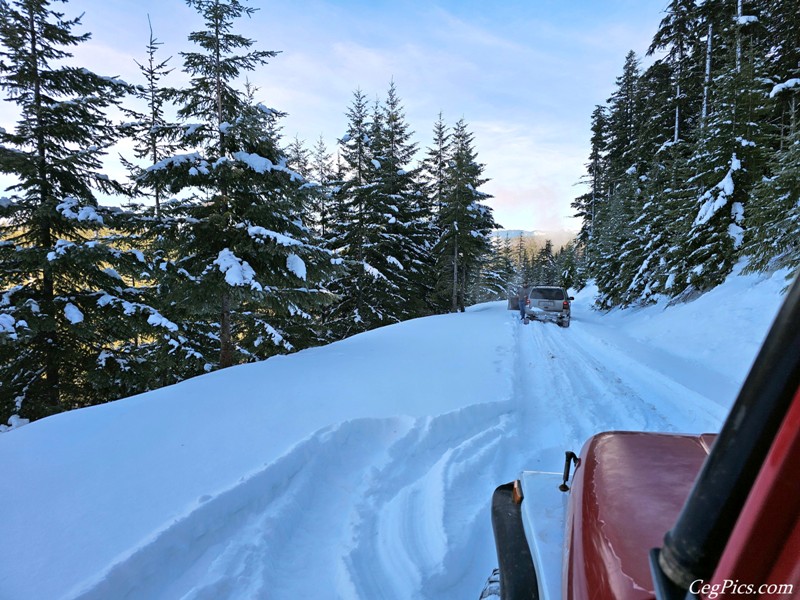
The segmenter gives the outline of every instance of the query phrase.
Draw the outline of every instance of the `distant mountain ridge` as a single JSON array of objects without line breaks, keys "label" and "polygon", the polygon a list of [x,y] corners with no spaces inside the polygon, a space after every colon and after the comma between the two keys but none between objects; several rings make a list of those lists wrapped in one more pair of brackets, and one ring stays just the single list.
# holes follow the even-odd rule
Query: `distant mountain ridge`
[{"label": "distant mountain ridge", "polygon": [[537,247],[543,247],[547,240],[550,240],[556,250],[566,245],[577,237],[577,232],[566,230],[549,231],[531,230],[533,231],[523,230],[498,229],[492,232],[491,236],[502,240],[506,238],[512,241],[516,240],[521,237],[525,240],[526,244],[532,244]]}]

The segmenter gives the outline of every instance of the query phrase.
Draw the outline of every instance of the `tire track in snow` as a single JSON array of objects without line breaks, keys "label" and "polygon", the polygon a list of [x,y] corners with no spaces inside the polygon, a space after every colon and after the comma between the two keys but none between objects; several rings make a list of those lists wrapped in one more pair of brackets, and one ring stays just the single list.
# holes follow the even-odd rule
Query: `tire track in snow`
[{"label": "tire track in snow", "polygon": [[[353,527],[353,546],[345,562],[353,585],[354,597],[392,599],[421,598],[441,598],[444,591],[463,581],[464,575],[474,575],[475,549],[473,543],[480,530],[486,533],[489,526],[489,504],[492,486],[496,484],[496,465],[510,430],[509,404],[501,402],[475,405],[430,419],[423,419],[390,450],[391,460],[375,473],[360,505],[355,508]],[[477,586],[483,574],[475,576]]]},{"label": "tire track in snow", "polygon": [[[512,313],[498,314],[498,326],[507,328],[516,355],[508,356],[508,345],[497,348],[497,369],[511,386],[497,392],[503,395],[447,413],[419,419],[404,417],[352,420],[318,432],[287,451],[286,455],[217,497],[202,499],[185,517],[169,526],[86,588],[82,598],[179,598],[190,600],[225,598],[454,598],[478,591],[495,562],[489,511],[492,490],[524,469],[561,470],[565,449],[578,450],[587,437],[599,431],[617,428],[684,431],[716,429],[720,408],[672,379],[606,344],[577,321],[567,330],[543,322],[521,326]],[[312,575],[303,566],[315,565]]]},{"label": "tire track in snow", "polygon": [[520,401],[523,405],[521,427],[529,441],[531,462],[520,468],[558,471],[563,463],[564,450],[578,451],[586,439],[597,432],[617,429],[696,433],[717,430],[725,413],[718,405],[630,356],[610,348],[597,338],[582,330],[581,323],[574,321],[572,327],[563,329],[549,323],[533,323],[518,328],[517,336]]},{"label": "tire track in snow", "polygon": [[[387,419],[361,419],[345,422],[318,432],[288,451],[285,456],[215,497],[201,499],[202,504],[113,567],[78,596],[81,600],[178,598],[185,600],[198,600],[308,597],[313,598],[341,597],[334,588],[339,575],[341,537],[346,531],[345,516],[364,475],[392,444],[407,433],[413,419],[399,417]],[[311,577],[296,577],[309,564],[325,566]]]}]

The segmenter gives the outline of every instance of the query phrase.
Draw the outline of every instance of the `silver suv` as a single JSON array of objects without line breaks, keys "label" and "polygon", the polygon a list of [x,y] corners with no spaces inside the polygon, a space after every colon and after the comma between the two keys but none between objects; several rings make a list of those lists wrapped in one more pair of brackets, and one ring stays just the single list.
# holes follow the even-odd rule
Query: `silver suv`
[{"label": "silver suv", "polygon": [[574,297],[569,296],[564,288],[553,286],[536,286],[531,289],[526,306],[525,312],[529,319],[554,322],[563,327],[569,327],[571,315],[571,307],[570,302]]}]

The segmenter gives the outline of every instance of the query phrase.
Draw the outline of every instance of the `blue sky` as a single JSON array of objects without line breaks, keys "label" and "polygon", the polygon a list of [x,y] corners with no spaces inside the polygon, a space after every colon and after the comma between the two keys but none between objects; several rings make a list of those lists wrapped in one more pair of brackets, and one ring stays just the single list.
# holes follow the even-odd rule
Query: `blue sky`
[{"label": "blue sky", "polygon": [[[582,191],[578,184],[588,152],[589,118],[593,107],[610,96],[628,49],[643,55],[662,16],[667,0],[535,0],[473,1],[294,0],[286,2],[259,0],[249,3],[260,10],[250,19],[242,20],[242,31],[256,41],[258,49],[281,50],[281,54],[249,78],[260,87],[259,100],[288,114],[282,126],[287,139],[297,135],[311,145],[321,135],[331,150],[346,128],[345,112],[357,87],[371,97],[383,98],[392,78],[403,101],[416,140],[423,149],[430,141],[432,127],[440,110],[449,124],[463,117],[474,132],[479,158],[491,180],[483,189],[495,196],[490,202],[498,222],[508,229],[547,230],[578,229],[568,203]],[[186,35],[202,26],[198,15],[178,0],[76,0],[58,8],[70,16],[84,12],[84,28],[93,34],[92,40],[75,50],[76,60],[101,73],[118,75],[130,82],[139,81],[134,59],[143,60],[148,36],[148,12],[164,58],[171,55],[179,83],[180,52],[191,49]],[[0,122],[10,126],[7,105],[0,113]]]}]

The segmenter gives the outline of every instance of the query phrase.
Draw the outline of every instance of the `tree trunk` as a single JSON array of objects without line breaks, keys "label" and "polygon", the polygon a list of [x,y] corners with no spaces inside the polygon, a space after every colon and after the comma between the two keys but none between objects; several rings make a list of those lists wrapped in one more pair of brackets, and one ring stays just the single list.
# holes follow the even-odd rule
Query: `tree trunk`
[{"label": "tree trunk", "polygon": [[742,0],[737,0],[737,17],[736,40],[736,72],[739,73],[741,72],[741,31],[742,25],[741,21],[742,13]]},{"label": "tree trunk", "polygon": [[454,245],[453,258],[453,278],[452,287],[451,308],[451,312],[457,312],[458,306],[458,239],[454,231],[454,240],[453,247]]},{"label": "tree trunk", "polygon": [[234,351],[232,339],[230,313],[230,293],[226,290],[222,292],[221,303],[222,308],[220,319],[220,368],[225,368],[234,365]]},{"label": "tree trunk", "polygon": [[[45,260],[42,266],[42,308],[46,318],[46,325],[40,335],[44,348],[44,370],[46,381],[46,390],[44,396],[44,406],[38,407],[42,416],[57,412],[60,401],[60,358],[55,299],[55,286],[50,262]],[[45,209],[52,200],[48,183],[46,146],[43,129],[41,88],[38,70],[38,34],[34,14],[30,10],[28,23],[30,36],[30,48],[34,71],[34,103],[36,114],[37,164],[39,183],[39,200],[41,215],[39,222],[39,243],[42,248],[49,249],[53,244],[49,211]]]},{"label": "tree trunk", "polygon": [[703,99],[701,115],[701,128],[704,128],[708,113],[708,105],[711,76],[712,56],[712,46],[713,24],[709,21],[708,30],[706,56],[705,73],[703,93]]}]

